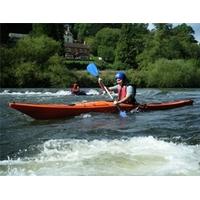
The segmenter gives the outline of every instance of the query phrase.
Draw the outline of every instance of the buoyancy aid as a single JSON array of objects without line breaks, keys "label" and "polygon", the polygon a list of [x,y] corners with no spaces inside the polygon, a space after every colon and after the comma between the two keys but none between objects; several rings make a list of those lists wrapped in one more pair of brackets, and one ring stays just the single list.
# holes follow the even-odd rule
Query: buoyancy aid
[{"label": "buoyancy aid", "polygon": [[125,86],[122,86],[118,85],[118,101],[119,101],[125,97],[126,97],[127,90],[127,86],[123,85]]},{"label": "buoyancy aid", "polygon": [[[124,98],[126,97],[127,93],[127,86],[125,85],[122,86],[118,85],[118,101],[119,101]],[[136,87],[131,85],[133,88],[133,95],[126,101],[123,103],[136,103],[135,97],[136,93]]]}]

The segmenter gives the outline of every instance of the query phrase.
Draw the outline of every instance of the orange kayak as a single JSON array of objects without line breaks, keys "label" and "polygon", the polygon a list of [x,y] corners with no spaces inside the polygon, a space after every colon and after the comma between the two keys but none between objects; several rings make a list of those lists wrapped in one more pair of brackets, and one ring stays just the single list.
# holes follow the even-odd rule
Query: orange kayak
[{"label": "orange kayak", "polygon": [[[114,113],[119,112],[117,108],[113,103],[112,101],[96,101],[92,102],[85,102],[73,104],[40,104],[24,103],[20,103],[12,102],[14,103],[9,103],[9,107],[10,107],[19,111],[35,119],[39,120],[43,120],[56,119],[70,117],[78,115],[85,113],[95,112],[106,113]],[[193,104],[193,100],[187,99],[185,100],[179,100],[168,102],[159,103],[137,104],[120,104],[120,109],[123,111],[130,111],[134,109],[137,109],[143,111],[159,110],[170,109],[184,106]]]}]

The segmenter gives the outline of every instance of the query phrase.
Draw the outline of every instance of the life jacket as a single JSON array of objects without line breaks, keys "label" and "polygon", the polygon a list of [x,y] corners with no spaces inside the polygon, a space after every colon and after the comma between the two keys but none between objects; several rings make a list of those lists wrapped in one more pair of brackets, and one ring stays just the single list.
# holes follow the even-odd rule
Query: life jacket
[{"label": "life jacket", "polygon": [[123,85],[125,86],[122,86],[118,85],[118,101],[119,101],[125,97],[126,97],[127,90],[127,86]]},{"label": "life jacket", "polygon": [[[119,84],[118,87],[118,101],[119,101],[124,98],[126,97],[127,91],[127,87],[128,86],[124,85],[121,87]],[[131,85],[133,88],[133,93],[131,97],[126,101],[123,103],[136,103],[135,97],[136,93],[136,89],[135,85]]]}]

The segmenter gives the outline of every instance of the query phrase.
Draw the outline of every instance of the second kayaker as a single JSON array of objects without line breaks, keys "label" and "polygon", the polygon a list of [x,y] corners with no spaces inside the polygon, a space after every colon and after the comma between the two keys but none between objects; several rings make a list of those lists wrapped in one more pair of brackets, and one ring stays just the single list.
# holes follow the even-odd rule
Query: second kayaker
[{"label": "second kayaker", "polygon": [[76,82],[72,85],[71,89],[71,93],[76,95],[79,94],[80,90],[80,88],[77,82]]},{"label": "second kayaker", "polygon": [[[135,104],[136,102],[135,96],[136,94],[136,88],[132,85],[128,83],[128,80],[124,72],[117,72],[115,76],[115,77],[117,84],[118,85],[113,86],[108,88],[109,91],[113,91],[118,93],[118,98],[114,102],[115,105],[118,105],[122,103],[128,103]],[[100,79],[99,77],[98,82],[101,88],[105,91],[105,85],[103,83],[101,77]]]},{"label": "second kayaker", "polygon": [[71,93],[74,95],[87,95],[85,91],[81,91],[80,88],[80,87],[76,81],[71,87]]}]

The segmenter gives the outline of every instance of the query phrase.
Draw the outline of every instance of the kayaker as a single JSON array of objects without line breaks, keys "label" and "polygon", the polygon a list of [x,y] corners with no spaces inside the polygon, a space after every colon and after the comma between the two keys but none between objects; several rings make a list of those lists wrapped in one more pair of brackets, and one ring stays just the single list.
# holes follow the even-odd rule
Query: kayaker
[{"label": "kayaker", "polygon": [[[117,72],[115,76],[117,84],[118,85],[113,86],[108,88],[109,91],[113,91],[118,93],[118,98],[114,102],[115,105],[118,105],[122,103],[130,103],[134,104],[136,103],[135,96],[136,92],[136,88],[132,85],[128,84],[128,80],[124,72]],[[105,91],[105,85],[103,83],[101,77],[100,79],[99,77],[98,82],[101,88]]]},{"label": "kayaker", "polygon": [[80,88],[77,82],[76,82],[72,85],[71,89],[71,93],[76,95],[80,93]]}]

